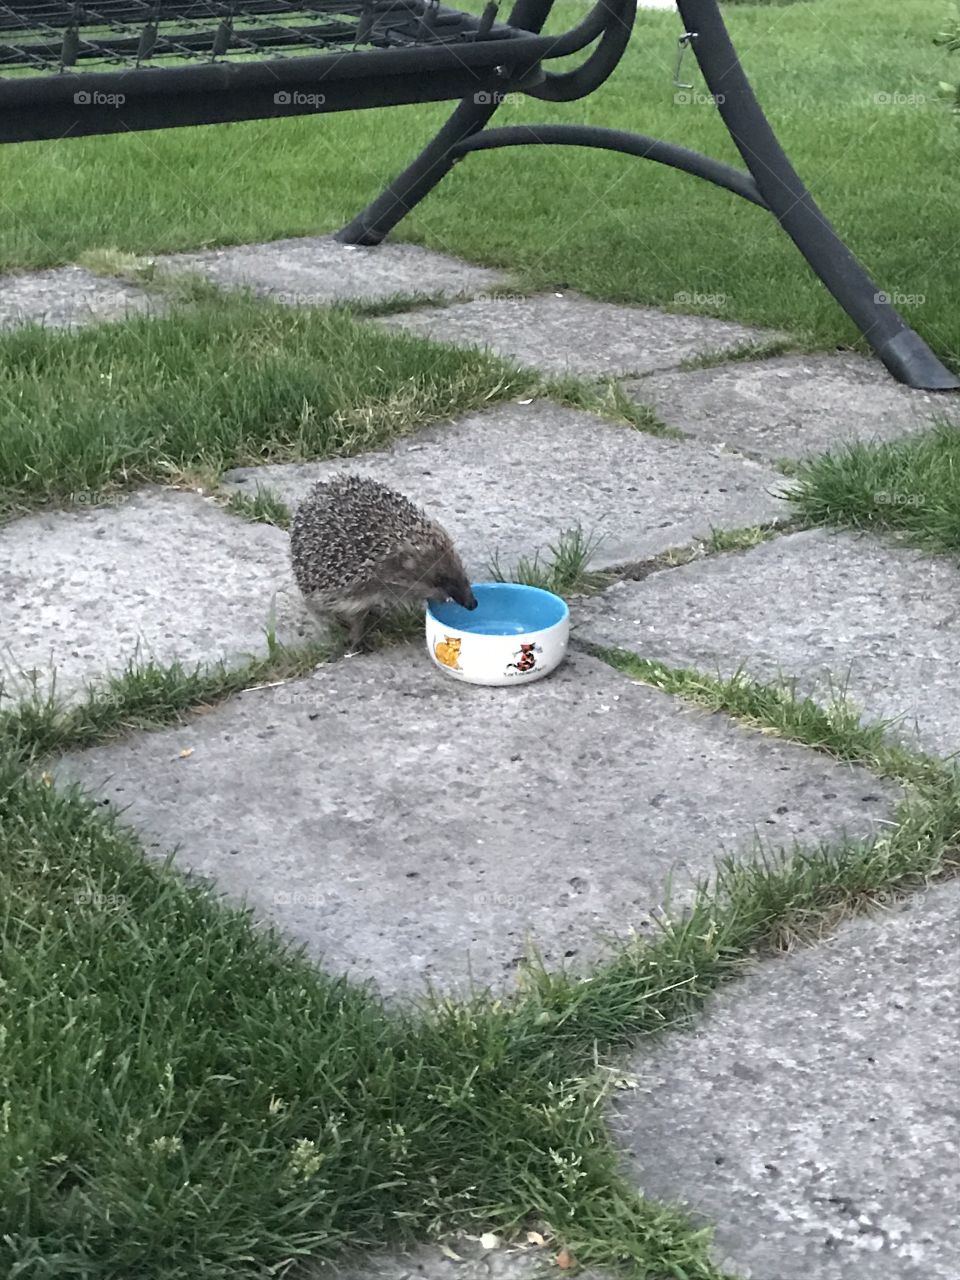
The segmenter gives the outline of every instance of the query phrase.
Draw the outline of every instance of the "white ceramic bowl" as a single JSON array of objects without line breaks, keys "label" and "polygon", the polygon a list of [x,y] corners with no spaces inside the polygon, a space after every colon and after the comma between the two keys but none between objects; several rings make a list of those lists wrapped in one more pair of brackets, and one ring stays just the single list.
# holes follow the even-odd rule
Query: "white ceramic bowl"
[{"label": "white ceramic bowl", "polygon": [[569,635],[569,611],[563,599],[539,588],[510,583],[491,582],[471,585],[479,605],[471,611],[451,601],[428,603],[426,614],[426,643],[433,662],[449,676],[471,683],[495,686],[521,685],[544,677],[561,663],[567,650]]}]

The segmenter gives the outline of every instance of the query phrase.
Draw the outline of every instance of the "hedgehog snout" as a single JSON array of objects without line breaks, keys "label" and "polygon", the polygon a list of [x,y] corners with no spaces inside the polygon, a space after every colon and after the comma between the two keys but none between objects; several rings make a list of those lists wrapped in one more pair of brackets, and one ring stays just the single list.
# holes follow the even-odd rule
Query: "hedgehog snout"
[{"label": "hedgehog snout", "polygon": [[452,599],[456,603],[469,610],[475,609],[478,603],[471,589],[469,584],[465,578],[443,578],[438,580],[432,598],[440,600]]}]

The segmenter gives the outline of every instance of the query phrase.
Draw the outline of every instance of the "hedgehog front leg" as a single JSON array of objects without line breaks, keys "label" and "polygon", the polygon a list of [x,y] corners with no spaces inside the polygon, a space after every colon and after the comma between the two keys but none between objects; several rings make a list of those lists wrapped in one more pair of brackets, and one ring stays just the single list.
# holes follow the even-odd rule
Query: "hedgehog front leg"
[{"label": "hedgehog front leg", "polygon": [[311,618],[318,628],[324,635],[329,635],[332,623],[334,627],[341,620],[334,615],[326,604],[322,603],[312,596],[304,596],[304,602]]},{"label": "hedgehog front leg", "polygon": [[369,610],[350,613],[347,620],[348,626],[348,642],[351,649],[360,648],[369,623]]}]

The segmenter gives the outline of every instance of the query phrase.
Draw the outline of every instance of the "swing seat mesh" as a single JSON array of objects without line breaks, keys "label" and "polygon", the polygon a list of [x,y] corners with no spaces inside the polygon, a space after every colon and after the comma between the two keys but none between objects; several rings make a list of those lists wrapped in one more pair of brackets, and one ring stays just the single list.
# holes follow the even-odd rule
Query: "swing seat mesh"
[{"label": "swing seat mesh", "polygon": [[480,39],[493,45],[520,33],[504,25],[420,0],[242,0],[227,4],[201,0],[102,0],[85,6],[57,0],[20,0],[14,5],[0,4],[0,79],[93,71],[135,71],[143,69],[180,67],[215,61],[241,63],[257,59],[284,59],[376,49],[384,50],[463,45]]}]

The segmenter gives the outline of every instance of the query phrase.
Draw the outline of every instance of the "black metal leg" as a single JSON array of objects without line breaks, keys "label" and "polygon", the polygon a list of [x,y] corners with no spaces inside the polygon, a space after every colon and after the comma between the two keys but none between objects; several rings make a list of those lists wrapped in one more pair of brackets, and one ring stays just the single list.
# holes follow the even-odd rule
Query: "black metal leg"
[{"label": "black metal leg", "polygon": [[912,387],[930,390],[960,389],[960,380],[943,365],[917,333],[908,326],[846,246],[812,198],[781,147],[750,86],[728,34],[716,0],[676,0],[686,31],[697,34],[690,42],[717,107],[764,200],[811,267],[854,322],[894,377]]},{"label": "black metal leg", "polygon": [[398,222],[434,188],[460,158],[455,146],[481,130],[496,110],[498,103],[495,93],[489,90],[462,100],[445,125],[408,168],[399,175],[383,192],[336,235],[336,239],[345,244],[378,245]]},{"label": "black metal leg", "polygon": [[[408,168],[395,179],[379,196],[336,235],[336,239],[346,244],[371,245],[379,244],[392,228],[434,188],[460,158],[456,149],[458,145],[484,128],[499,105],[496,79],[492,78],[471,97],[463,98],[444,126]],[[509,18],[509,25],[533,32],[540,31],[551,9],[552,0],[517,0]]]}]

